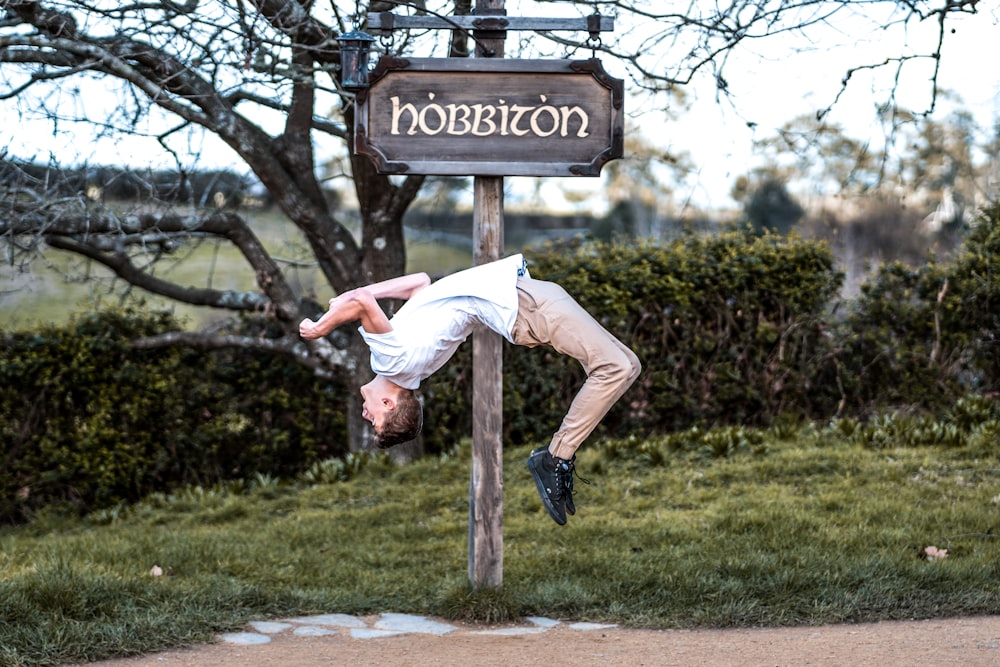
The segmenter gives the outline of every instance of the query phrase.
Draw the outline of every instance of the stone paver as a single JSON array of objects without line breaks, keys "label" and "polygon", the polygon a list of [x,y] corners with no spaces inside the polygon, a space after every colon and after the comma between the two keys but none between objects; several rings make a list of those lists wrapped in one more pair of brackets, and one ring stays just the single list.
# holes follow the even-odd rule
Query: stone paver
[{"label": "stone paver", "polygon": [[[265,644],[271,642],[271,636],[289,632],[294,636],[307,637],[329,636],[345,630],[354,639],[373,639],[410,634],[422,634],[440,636],[452,634],[467,634],[513,636],[543,633],[562,624],[558,620],[542,617],[528,617],[525,624],[517,624],[486,630],[463,631],[458,626],[416,615],[396,613],[383,613],[370,625],[362,618],[346,614],[330,614],[266,621],[254,621],[248,624],[251,631],[219,635],[219,639],[224,642],[245,646]],[[604,630],[617,627],[613,624],[581,623],[567,624],[570,629],[582,631]]]}]

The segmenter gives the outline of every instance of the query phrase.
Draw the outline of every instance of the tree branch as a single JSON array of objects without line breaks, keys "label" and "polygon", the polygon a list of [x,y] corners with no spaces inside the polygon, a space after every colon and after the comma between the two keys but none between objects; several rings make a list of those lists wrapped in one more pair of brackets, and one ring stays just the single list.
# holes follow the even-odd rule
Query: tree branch
[{"label": "tree branch", "polygon": [[[675,12],[669,3],[642,3],[631,0],[598,0],[591,4],[594,11],[617,14],[625,30],[616,32],[616,39],[600,46],[598,50],[626,63],[631,77],[638,87],[654,92],[671,90],[678,86],[692,83],[697,74],[710,69],[719,91],[726,94],[728,86],[725,75],[727,61],[740,45],[793,33],[806,36],[812,28],[823,25],[836,27],[840,15],[856,22],[871,7],[873,17],[888,9],[890,15],[883,19],[871,19],[873,29],[881,33],[887,28],[915,21],[935,20],[939,25],[937,44],[926,49],[915,49],[909,55],[853,65],[843,80],[843,87],[847,86],[851,73],[864,69],[876,69],[895,63],[902,64],[915,59],[940,59],[946,30],[945,22],[954,16],[977,13],[978,0],[908,0],[904,1],[882,0],[796,0],[792,2],[762,2],[758,0],[736,0],[724,3],[687,3],[683,12]],[[554,33],[540,33],[549,41],[569,49],[590,49],[589,44]],[[931,78],[931,105],[926,113],[932,113],[938,91],[936,66]],[[556,5],[576,4],[566,0],[538,0]],[[668,11],[654,11],[662,6]]]},{"label": "tree branch", "polygon": [[[279,267],[241,216],[224,212],[214,212],[205,216],[180,216],[175,214],[118,216],[93,204],[72,198],[42,205],[23,203],[18,192],[8,202],[8,215],[0,219],[0,235],[35,235],[44,237],[52,247],[77,253],[108,267],[120,277],[151,292],[196,305],[204,305],[239,311],[271,311],[281,322],[297,322],[299,309],[297,299]],[[184,287],[156,277],[136,266],[126,251],[127,247],[145,243],[144,248],[193,237],[207,235],[228,239],[237,247],[255,272],[257,282],[264,294]]]},{"label": "tree branch", "polygon": [[101,264],[112,270],[115,274],[133,285],[168,298],[193,305],[214,307],[236,311],[265,312],[271,301],[257,292],[239,292],[231,290],[217,290],[209,288],[183,287],[179,285],[156,277],[137,267],[125,252],[108,253],[102,252],[92,245],[80,242],[70,237],[50,236],[46,241],[51,247],[76,253]]},{"label": "tree branch", "polygon": [[208,332],[193,332],[175,331],[130,341],[132,346],[139,349],[153,349],[174,346],[182,346],[201,351],[206,351],[229,348],[256,350],[286,355],[294,358],[297,363],[326,379],[333,379],[330,368],[347,366],[349,357],[346,351],[337,349],[326,340],[314,341],[307,344],[296,336],[290,335],[279,338],[265,338],[257,336],[230,335]]},{"label": "tree branch", "polygon": [[[227,102],[234,107],[241,102],[246,101],[283,113],[289,113],[289,107],[274,100],[244,91],[238,91],[226,97]],[[311,123],[313,129],[345,140],[349,135],[347,128],[342,124],[334,123],[319,117],[313,116]]]},{"label": "tree branch", "polygon": [[[203,126],[210,126],[210,117],[189,102],[193,96],[164,95],[169,89],[152,80],[117,54],[97,44],[82,42],[77,40],[36,35],[32,36],[9,36],[0,38],[0,52],[10,52],[21,62],[38,62],[42,64],[59,64],[63,58],[66,67],[100,71],[130,83],[142,91],[159,106],[185,119]],[[57,58],[46,52],[51,49],[58,52],[61,58]],[[146,53],[154,50],[148,46],[143,46]],[[189,73],[184,77],[190,81],[194,76]],[[30,51],[17,53],[18,49],[32,49]],[[165,54],[161,54],[162,60],[166,60]],[[125,47],[120,43],[119,48]]]}]

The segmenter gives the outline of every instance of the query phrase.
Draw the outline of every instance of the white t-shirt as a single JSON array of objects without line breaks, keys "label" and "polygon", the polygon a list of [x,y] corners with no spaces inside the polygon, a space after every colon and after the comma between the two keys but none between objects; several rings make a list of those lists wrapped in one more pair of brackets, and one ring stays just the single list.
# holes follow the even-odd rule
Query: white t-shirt
[{"label": "white t-shirt", "polygon": [[407,389],[417,389],[422,381],[443,366],[476,327],[482,324],[509,340],[518,309],[516,282],[519,276],[530,277],[521,253],[449,275],[421,290],[403,305],[390,320],[392,331],[382,334],[374,334],[358,328],[371,352],[371,367],[374,372]]}]

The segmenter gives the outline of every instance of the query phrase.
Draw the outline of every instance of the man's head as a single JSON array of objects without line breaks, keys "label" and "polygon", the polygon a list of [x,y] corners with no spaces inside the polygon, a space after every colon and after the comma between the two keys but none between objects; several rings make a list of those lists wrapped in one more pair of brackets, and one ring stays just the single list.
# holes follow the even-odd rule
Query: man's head
[{"label": "man's head", "polygon": [[381,376],[377,377],[360,389],[363,398],[362,417],[372,423],[375,433],[375,442],[381,448],[388,448],[413,439],[420,433],[423,418],[422,407],[419,399],[413,390],[402,388]]}]

